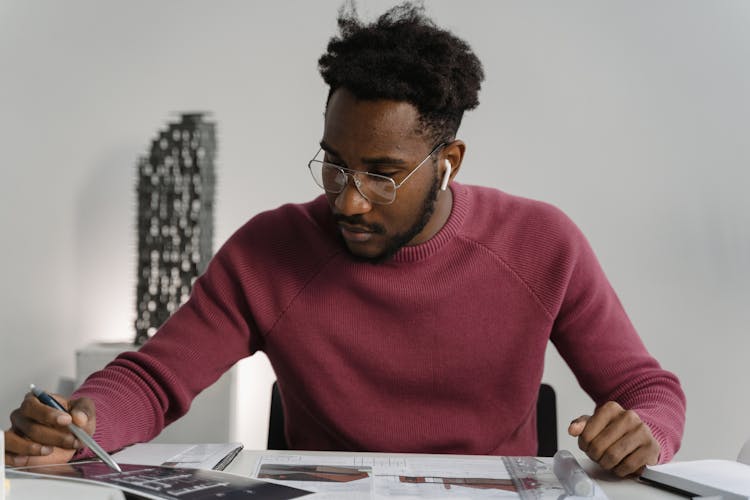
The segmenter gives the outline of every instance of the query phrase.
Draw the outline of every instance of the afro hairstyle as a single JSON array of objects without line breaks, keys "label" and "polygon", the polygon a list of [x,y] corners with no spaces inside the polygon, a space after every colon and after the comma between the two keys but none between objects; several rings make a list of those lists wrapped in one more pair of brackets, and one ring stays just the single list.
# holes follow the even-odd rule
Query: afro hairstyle
[{"label": "afro hairstyle", "polygon": [[328,99],[338,88],[345,88],[362,101],[384,99],[409,102],[418,110],[423,133],[429,136],[436,142],[447,142],[454,139],[465,110],[472,109],[478,105],[478,95],[484,75],[481,63],[468,44],[448,31],[438,27],[425,15],[423,5],[405,2],[387,11],[371,24],[363,24],[359,19],[353,2],[339,10],[338,24],[340,33],[329,41],[326,52],[318,60],[320,72],[329,89]]}]

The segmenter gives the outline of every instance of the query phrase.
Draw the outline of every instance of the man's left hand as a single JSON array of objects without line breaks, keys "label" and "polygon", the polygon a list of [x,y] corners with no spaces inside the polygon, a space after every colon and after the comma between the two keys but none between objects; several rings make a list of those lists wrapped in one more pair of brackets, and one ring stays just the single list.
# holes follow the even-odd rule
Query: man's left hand
[{"label": "man's left hand", "polygon": [[659,461],[660,447],[649,428],[633,410],[625,410],[616,402],[610,401],[596,409],[593,416],[584,415],[572,421],[568,429],[570,435],[578,438],[578,447],[603,468],[623,477],[639,473],[647,465],[654,465]]}]

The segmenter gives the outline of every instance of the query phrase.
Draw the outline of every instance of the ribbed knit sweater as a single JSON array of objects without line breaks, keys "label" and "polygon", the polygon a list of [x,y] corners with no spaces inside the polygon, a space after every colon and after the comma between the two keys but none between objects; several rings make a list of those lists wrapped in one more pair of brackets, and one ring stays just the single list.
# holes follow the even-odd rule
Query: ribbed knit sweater
[{"label": "ribbed knit sweater", "polygon": [[296,449],[518,455],[536,454],[535,404],[544,366],[544,352],[551,340],[596,405],[611,400],[637,412],[650,428],[661,446],[660,462],[669,460],[679,447],[684,425],[685,399],[676,376],[662,368],[644,347],[581,232],[561,211],[549,205],[491,189],[453,184],[453,210],[444,227],[427,242],[402,248],[387,263],[373,264],[353,260],[340,239],[324,196],[302,205],[289,204],[253,217],[224,244],[193,288],[190,298],[139,351],[123,353],[102,371],[93,374],[74,395],[93,398],[97,413],[96,439],[109,451],[152,438],[187,411],[193,398],[241,358],[264,350],[277,376],[285,410],[287,442]]}]

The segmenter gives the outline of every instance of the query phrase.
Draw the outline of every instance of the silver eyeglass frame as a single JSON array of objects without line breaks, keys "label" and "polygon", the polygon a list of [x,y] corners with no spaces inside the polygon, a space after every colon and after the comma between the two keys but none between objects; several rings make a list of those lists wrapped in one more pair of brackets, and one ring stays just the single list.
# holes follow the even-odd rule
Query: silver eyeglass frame
[{"label": "silver eyeglass frame", "polygon": [[[391,204],[395,201],[398,189],[423,165],[441,148],[448,144],[443,142],[433,148],[427,156],[403,179],[398,184],[390,177],[365,171],[360,171],[351,169],[329,162],[316,159],[322,150],[324,149],[320,148],[308,163],[308,168],[315,183],[327,193],[332,194],[339,194],[344,191],[351,178],[359,194],[366,200],[371,203],[385,205]],[[381,201],[373,200],[363,192],[363,181],[359,178],[362,176],[382,182],[388,182],[393,186],[392,193],[392,198],[388,201]],[[336,190],[331,189],[327,189],[322,180],[320,182],[313,172],[314,164],[322,171],[326,166],[335,169],[346,177],[347,182],[342,184],[340,189]]]}]

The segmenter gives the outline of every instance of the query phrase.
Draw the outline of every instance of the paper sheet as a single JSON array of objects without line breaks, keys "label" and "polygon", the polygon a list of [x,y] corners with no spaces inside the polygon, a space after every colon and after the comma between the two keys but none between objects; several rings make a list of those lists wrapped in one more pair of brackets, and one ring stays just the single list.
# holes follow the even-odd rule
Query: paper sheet
[{"label": "paper sheet", "polygon": [[[443,455],[435,456],[411,455],[331,454],[281,454],[270,451],[259,457],[252,477],[316,492],[315,498],[327,499],[418,498],[452,499],[511,498],[518,499],[557,500],[566,494],[564,489],[552,471],[552,458]],[[518,462],[529,462],[535,464],[520,476],[513,477],[513,472],[519,468],[507,467],[504,458],[511,458]],[[594,482],[594,493],[588,500],[607,500],[606,494]],[[519,491],[514,483],[519,477],[523,490]],[[572,500],[581,497],[565,496]]]},{"label": "paper sheet", "polygon": [[147,465],[157,465],[188,468],[213,469],[226,457],[231,457],[242,449],[242,443],[179,444],[145,443],[139,443],[126,448],[112,455],[113,459],[118,463],[125,463]]},{"label": "paper sheet", "polygon": [[519,498],[508,472],[500,459],[496,457],[459,458],[454,456],[438,457],[406,457],[402,456],[386,457],[359,456],[281,455],[268,454],[261,457],[252,477],[326,494],[325,498],[381,497],[400,498]]}]

